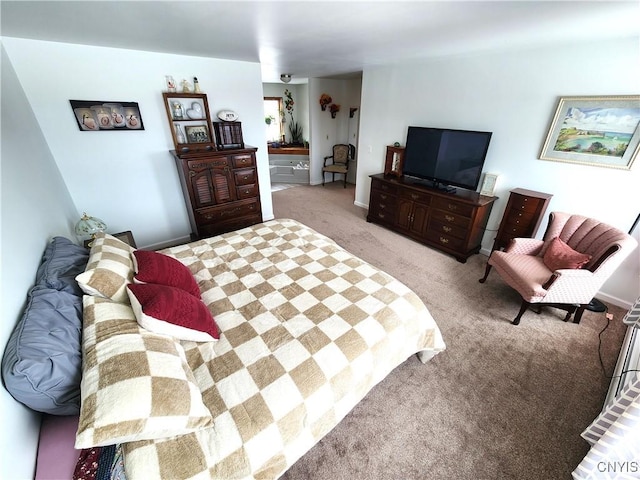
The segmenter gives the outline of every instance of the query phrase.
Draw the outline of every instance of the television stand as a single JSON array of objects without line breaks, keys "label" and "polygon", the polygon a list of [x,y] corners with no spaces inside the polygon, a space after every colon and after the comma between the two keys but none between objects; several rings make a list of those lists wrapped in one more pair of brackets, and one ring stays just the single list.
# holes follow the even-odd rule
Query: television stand
[{"label": "television stand", "polygon": [[463,189],[458,189],[453,192],[448,192],[428,186],[424,183],[408,177],[395,177],[379,174],[371,176],[371,189],[367,221],[381,225],[431,247],[452,255],[463,264],[471,255],[479,253],[486,226],[493,204],[498,197],[482,196],[476,192]]}]

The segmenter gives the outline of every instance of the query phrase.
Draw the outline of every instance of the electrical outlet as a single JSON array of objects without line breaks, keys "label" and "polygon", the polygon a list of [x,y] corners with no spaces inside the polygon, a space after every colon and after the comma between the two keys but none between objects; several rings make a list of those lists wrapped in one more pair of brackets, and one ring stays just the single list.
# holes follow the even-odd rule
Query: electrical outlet
[{"label": "electrical outlet", "polygon": [[605,313],[607,314],[605,315],[608,320],[612,320],[613,318],[613,314],[609,313]]}]

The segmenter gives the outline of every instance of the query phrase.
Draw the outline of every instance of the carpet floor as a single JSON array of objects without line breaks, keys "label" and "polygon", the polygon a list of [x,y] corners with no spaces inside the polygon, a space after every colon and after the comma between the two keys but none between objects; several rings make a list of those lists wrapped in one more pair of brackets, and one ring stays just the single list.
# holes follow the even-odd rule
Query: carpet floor
[{"label": "carpet floor", "polygon": [[625,331],[621,322],[624,310],[608,304],[614,318],[600,336],[608,321],[604,313],[585,312],[581,324],[565,323],[563,311],[545,307],[540,314],[526,312],[519,327],[510,323],[520,307],[520,296],[504,284],[494,271],[484,285],[477,282],[484,272],[487,257],[475,254],[464,265],[451,257],[366,221],[366,210],[353,205],[355,186],[334,182],[323,187],[304,185],[272,193],[275,218],[293,218],[328,236],[360,258],[388,272],[414,290],[424,301],[441,329],[448,349],[424,365],[413,355],[376,386],[348,416],[283,475],[282,479],[471,480],[497,479],[540,480],[571,479],[571,473],[587,452],[589,446],[579,435],[601,410]]}]

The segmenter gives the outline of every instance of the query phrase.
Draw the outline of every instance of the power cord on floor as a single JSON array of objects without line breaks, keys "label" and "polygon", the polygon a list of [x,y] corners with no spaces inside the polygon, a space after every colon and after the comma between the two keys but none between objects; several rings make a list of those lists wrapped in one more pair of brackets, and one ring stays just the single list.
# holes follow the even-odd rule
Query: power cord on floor
[{"label": "power cord on floor", "polygon": [[612,319],[613,319],[613,314],[609,313],[607,308],[605,305],[605,317],[607,320],[606,324],[598,334],[598,348],[599,360],[601,368],[605,378],[610,379],[619,378],[627,373],[632,372],[636,372],[640,371],[639,369],[632,369],[624,370],[618,375],[607,375],[603,360],[601,348],[602,346],[602,335],[609,326]]}]

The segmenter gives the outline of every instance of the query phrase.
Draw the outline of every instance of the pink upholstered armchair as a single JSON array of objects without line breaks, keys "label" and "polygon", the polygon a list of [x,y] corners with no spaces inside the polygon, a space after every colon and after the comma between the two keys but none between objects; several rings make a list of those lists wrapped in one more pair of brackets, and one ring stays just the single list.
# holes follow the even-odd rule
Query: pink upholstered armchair
[{"label": "pink upholstered armchair", "polygon": [[574,323],[579,323],[585,309],[604,283],[636,246],[636,240],[625,232],[597,220],[578,215],[554,212],[550,214],[548,226],[543,239],[515,238],[504,251],[496,250],[489,257],[484,277],[478,281],[484,283],[493,266],[504,282],[517,291],[522,297],[521,308],[512,323],[518,325],[523,314],[532,304],[547,305],[567,310],[566,321],[575,313]]}]

